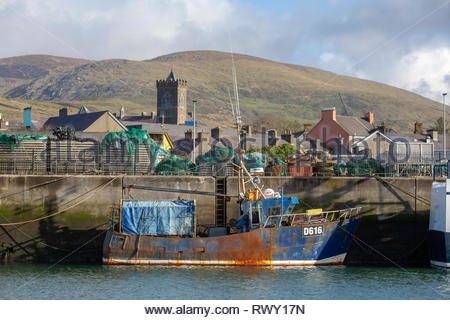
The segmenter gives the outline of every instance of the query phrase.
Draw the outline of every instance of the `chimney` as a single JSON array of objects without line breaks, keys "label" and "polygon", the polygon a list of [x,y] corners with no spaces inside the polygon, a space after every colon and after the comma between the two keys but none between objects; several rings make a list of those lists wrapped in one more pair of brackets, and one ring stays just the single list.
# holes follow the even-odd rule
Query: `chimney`
[{"label": "chimney", "polygon": [[193,140],[193,131],[190,129],[186,131],[185,134],[185,140]]},{"label": "chimney", "polygon": [[293,134],[289,131],[291,130],[286,130],[284,135],[283,133],[281,136],[281,139],[286,141],[288,143],[292,143],[293,141]]},{"label": "chimney", "polygon": [[68,116],[68,108],[66,107],[64,107],[60,109],[59,112],[59,116]]},{"label": "chimney", "polygon": [[322,109],[322,120],[329,120],[336,121],[336,109],[334,108],[328,108],[326,109]]},{"label": "chimney", "polygon": [[120,119],[122,120],[125,116],[125,110],[123,105],[122,104],[120,110],[119,115],[119,119]]},{"label": "chimney", "polygon": [[374,116],[373,112],[367,112],[365,115],[365,119],[371,124],[375,123],[374,122]]},{"label": "chimney", "polygon": [[247,137],[251,137],[252,133],[251,126],[249,125],[244,125],[243,124],[242,129],[246,134]]},{"label": "chimney", "polygon": [[414,125],[414,134],[422,134],[424,133],[423,128],[423,123],[421,122],[416,121]]},{"label": "chimney", "polygon": [[202,131],[198,132],[196,144],[198,144],[198,148],[197,146],[198,149],[199,147],[198,154],[203,154],[210,150],[209,144],[210,136],[210,132],[207,131],[203,129]]},{"label": "chimney", "polygon": [[304,130],[305,132],[309,132],[311,129],[312,125],[308,123],[309,124],[304,124]]},{"label": "chimney", "polygon": [[220,140],[220,139],[222,135],[222,129],[220,127],[216,127],[216,128],[211,129],[211,136],[216,140]]},{"label": "chimney", "polygon": [[379,124],[377,127],[377,131],[378,129],[381,133],[385,134],[389,133],[390,130],[389,129],[385,122],[383,121],[380,126]]},{"label": "chimney", "polygon": [[430,135],[433,141],[438,141],[438,131],[434,129],[429,129],[431,130],[427,130],[427,134]]},{"label": "chimney", "polygon": [[277,131],[275,129],[272,129],[268,130],[268,142],[269,146],[275,146],[277,141]]},{"label": "chimney", "polygon": [[32,108],[30,107],[26,107],[25,109],[24,107],[23,120],[22,127],[24,127],[35,130],[36,129],[31,119],[32,115]]}]

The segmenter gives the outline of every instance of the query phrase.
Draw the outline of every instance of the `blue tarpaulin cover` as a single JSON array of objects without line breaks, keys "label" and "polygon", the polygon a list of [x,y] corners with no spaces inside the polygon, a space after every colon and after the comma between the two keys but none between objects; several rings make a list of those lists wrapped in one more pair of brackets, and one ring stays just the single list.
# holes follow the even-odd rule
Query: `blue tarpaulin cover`
[{"label": "blue tarpaulin cover", "polygon": [[193,235],[194,231],[194,219],[195,209],[193,201],[122,201],[122,232],[126,234],[159,235]]}]

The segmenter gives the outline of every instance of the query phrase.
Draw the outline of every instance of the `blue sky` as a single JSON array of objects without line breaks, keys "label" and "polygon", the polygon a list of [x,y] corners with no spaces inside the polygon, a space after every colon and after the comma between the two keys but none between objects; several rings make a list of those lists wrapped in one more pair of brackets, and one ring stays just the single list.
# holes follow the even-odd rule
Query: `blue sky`
[{"label": "blue sky", "polygon": [[0,57],[34,54],[47,54],[95,59],[120,58],[142,60],[178,51],[207,49],[225,51],[230,49],[229,36],[231,35],[233,51],[284,62],[312,66],[342,74],[383,82],[412,91],[439,101],[442,91],[448,91],[450,80],[450,0],[380,0],[376,1],[360,0],[325,0],[277,1],[259,0],[113,0],[109,1],[93,0],[0,0],[0,34],[2,41]]}]

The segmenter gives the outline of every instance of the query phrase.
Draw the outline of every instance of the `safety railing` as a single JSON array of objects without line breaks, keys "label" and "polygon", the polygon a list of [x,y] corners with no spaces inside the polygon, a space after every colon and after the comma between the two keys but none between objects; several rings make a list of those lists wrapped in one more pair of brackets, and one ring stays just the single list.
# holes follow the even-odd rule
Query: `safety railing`
[{"label": "safety railing", "polygon": [[280,215],[272,215],[267,218],[263,228],[279,227],[282,226],[292,226],[304,224],[308,224],[321,223],[329,221],[333,221],[343,219],[347,219],[358,216],[362,207],[356,207],[339,210],[328,211],[317,213],[295,213]]}]

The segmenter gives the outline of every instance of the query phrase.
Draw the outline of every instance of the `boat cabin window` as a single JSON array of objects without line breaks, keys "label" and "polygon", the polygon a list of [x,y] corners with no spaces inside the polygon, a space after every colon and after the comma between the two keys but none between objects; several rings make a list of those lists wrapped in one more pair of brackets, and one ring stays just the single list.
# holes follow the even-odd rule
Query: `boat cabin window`
[{"label": "boat cabin window", "polygon": [[252,205],[251,214],[251,224],[254,225],[258,225],[260,224],[259,209],[258,207],[253,207]]},{"label": "boat cabin window", "polygon": [[277,215],[281,215],[281,207],[279,206],[275,207],[269,207],[267,213],[268,211],[268,216]]}]

